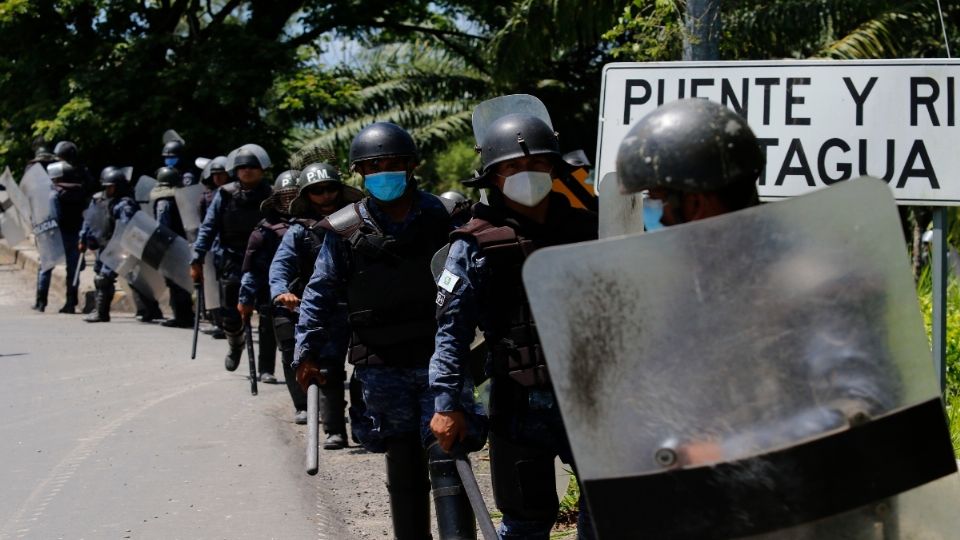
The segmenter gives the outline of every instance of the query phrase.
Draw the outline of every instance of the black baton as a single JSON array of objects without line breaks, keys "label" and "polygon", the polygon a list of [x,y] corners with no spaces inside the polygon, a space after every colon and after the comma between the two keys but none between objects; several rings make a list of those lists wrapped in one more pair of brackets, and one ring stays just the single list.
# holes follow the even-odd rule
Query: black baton
[{"label": "black baton", "polygon": [[251,384],[251,394],[255,396],[258,394],[256,369],[254,349],[253,346],[253,335],[252,331],[251,316],[244,317],[244,329],[246,345],[248,356],[249,369]]},{"label": "black baton", "polygon": [[485,540],[499,540],[499,536],[494,526],[470,463],[465,454],[459,452],[454,455],[455,464],[468,498],[477,520],[478,525]]},{"label": "black baton", "polygon": [[197,299],[193,329],[191,359],[195,359],[196,355],[201,313],[202,315],[205,301],[204,294],[204,287],[202,282],[195,282],[194,285]]}]

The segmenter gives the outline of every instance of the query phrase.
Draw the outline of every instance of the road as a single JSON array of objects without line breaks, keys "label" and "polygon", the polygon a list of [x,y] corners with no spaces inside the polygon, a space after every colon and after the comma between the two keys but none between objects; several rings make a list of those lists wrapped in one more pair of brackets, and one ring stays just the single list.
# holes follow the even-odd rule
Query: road
[{"label": "road", "polygon": [[303,472],[303,428],[292,424],[292,411],[284,385],[260,385],[260,396],[252,397],[241,369],[231,374],[223,369],[224,342],[202,338],[197,360],[189,360],[190,332],[141,323],[122,313],[106,324],[85,324],[80,317],[31,311],[33,280],[0,259],[0,457],[0,538],[191,538],[321,538],[344,539],[387,536],[389,528],[381,458],[356,448],[321,453],[322,468],[318,477],[308,478]]}]

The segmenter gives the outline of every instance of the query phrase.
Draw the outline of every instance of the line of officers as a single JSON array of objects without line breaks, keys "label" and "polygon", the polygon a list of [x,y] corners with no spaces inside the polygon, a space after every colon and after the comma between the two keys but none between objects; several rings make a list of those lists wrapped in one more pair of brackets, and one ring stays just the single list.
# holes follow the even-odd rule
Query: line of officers
[{"label": "line of officers", "polygon": [[[187,239],[182,214],[195,211],[204,217],[193,242],[189,272],[195,284],[203,283],[205,259],[213,257],[221,305],[211,318],[227,340],[226,370],[237,370],[245,344],[243,325],[256,309],[259,316],[259,381],[274,383],[275,356],[278,349],[297,423],[306,423],[306,387],[318,383],[325,450],[347,446],[346,391],[350,392],[349,423],[354,440],[369,451],[385,454],[387,487],[395,538],[431,539],[429,499],[432,491],[439,534],[442,539],[476,538],[475,518],[453,459],[481,449],[489,440],[495,502],[502,514],[501,538],[547,538],[559,514],[554,459],[573,462],[519,273],[526,257],[540,247],[596,239],[597,213],[572,205],[565,195],[553,190],[554,182],[577,169],[563,159],[557,134],[544,120],[528,114],[508,114],[492,123],[478,146],[482,168],[466,185],[487,190],[486,202],[474,204],[457,192],[437,196],[417,188],[418,149],[408,131],[383,121],[366,126],[351,142],[350,169],[362,176],[366,194],[344,183],[336,166],[321,161],[278,174],[271,186],[264,174],[272,165],[264,149],[252,143],[210,161],[201,173],[185,159],[182,141],[165,142],[149,204],[158,222]],[[96,249],[94,309],[84,320],[108,323],[118,274],[99,259],[117,225],[126,225],[141,209],[128,168],[104,167],[97,184],[76,157],[76,145],[62,141],[52,155],[41,147],[34,162],[44,163],[61,202],[57,215],[67,253],[67,302],[60,312],[75,313],[78,298],[74,278],[81,253]],[[183,328],[194,326],[192,294],[167,278],[172,314],[162,325]],[[154,295],[132,286],[138,320],[148,322],[164,318]],[[107,206],[107,234],[91,235],[92,225],[81,217],[95,191],[94,202]],[[197,208],[178,208],[175,191],[198,180],[208,187]],[[39,278],[35,309],[45,309],[50,273]],[[587,508],[581,503],[580,538],[592,538]],[[491,378],[489,397],[479,404],[475,399],[475,387]],[[471,348],[480,327],[488,352],[480,358]],[[435,276],[430,261],[445,246],[449,252]],[[355,368],[348,384],[345,360]]]}]

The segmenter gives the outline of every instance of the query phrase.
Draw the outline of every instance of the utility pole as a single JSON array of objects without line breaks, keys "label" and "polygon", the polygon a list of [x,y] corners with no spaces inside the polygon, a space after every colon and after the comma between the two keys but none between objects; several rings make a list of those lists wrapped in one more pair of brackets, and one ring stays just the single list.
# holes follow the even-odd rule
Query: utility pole
[{"label": "utility pole", "polygon": [[685,17],[685,28],[683,48],[683,60],[694,61],[719,60],[719,40],[721,31],[720,8],[720,0],[687,0],[687,9]]}]

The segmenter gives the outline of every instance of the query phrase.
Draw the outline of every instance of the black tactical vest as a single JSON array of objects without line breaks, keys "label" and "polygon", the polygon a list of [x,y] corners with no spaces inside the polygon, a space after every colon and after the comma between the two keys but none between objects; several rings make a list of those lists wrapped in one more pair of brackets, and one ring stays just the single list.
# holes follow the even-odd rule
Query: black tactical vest
[{"label": "black tactical vest", "polygon": [[250,235],[262,218],[260,203],[270,195],[271,189],[264,181],[255,188],[247,191],[241,190],[239,182],[230,183],[220,188],[221,198],[223,207],[220,214],[220,242],[223,247],[239,255],[245,252]]},{"label": "black tactical vest", "polygon": [[349,361],[356,364],[426,367],[433,352],[436,330],[435,307],[436,285],[430,270],[430,261],[434,253],[446,244],[450,223],[449,213],[442,208],[421,208],[418,216],[397,236],[388,235],[363,220],[359,212],[362,201],[344,208],[325,219],[320,225],[342,236],[349,247],[350,269],[346,284],[348,319],[352,330]]},{"label": "black tactical vest", "polygon": [[61,182],[54,184],[59,207],[59,217],[58,224],[61,230],[65,232],[78,232],[82,226],[83,218],[83,213],[87,206],[87,198],[85,193],[81,184]]},{"label": "black tactical vest", "polygon": [[[270,262],[279,247],[281,240],[289,227],[289,223],[285,220],[281,218],[265,218],[258,223],[249,240],[245,254],[243,265],[241,271],[246,272],[253,270],[255,252],[258,251],[269,254],[266,260]],[[260,235],[259,241],[254,242],[254,235]]]},{"label": "black tactical vest", "polygon": [[297,278],[292,282],[288,284],[288,289],[294,294],[302,298],[304,290],[312,275],[318,255],[322,247],[327,229],[320,226],[320,222],[314,219],[306,218],[295,218],[293,222],[300,224],[305,231],[302,241],[302,249],[297,253],[299,270]]},{"label": "black tactical vest", "polygon": [[481,256],[486,260],[481,276],[483,287],[478,290],[478,302],[485,306],[491,327],[483,329],[493,362],[493,375],[508,377],[525,387],[549,387],[549,377],[539,338],[522,280],[521,270],[526,258],[538,248],[596,239],[598,227],[596,214],[588,211],[572,209],[562,197],[552,197],[550,212],[544,225],[528,223],[522,224],[487,206],[479,204],[474,207],[475,218],[451,234],[451,239],[472,238],[479,247]]}]

